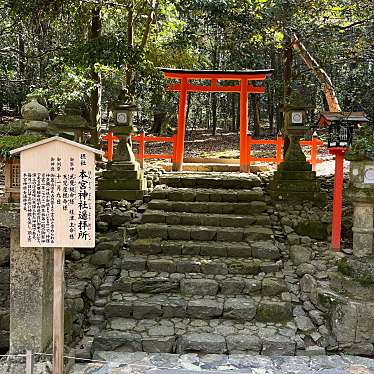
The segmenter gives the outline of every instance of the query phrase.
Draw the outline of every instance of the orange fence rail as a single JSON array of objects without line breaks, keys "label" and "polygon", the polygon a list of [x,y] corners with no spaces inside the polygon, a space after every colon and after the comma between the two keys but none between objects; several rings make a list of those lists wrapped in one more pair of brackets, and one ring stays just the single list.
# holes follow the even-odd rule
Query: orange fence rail
[{"label": "orange fence rail", "polygon": [[[266,162],[280,164],[283,160],[283,148],[284,142],[283,137],[279,136],[273,140],[269,140],[253,139],[249,134],[248,137],[249,161],[249,164],[253,162]],[[324,161],[318,159],[318,147],[323,145],[324,142],[313,136],[311,141],[300,141],[300,146],[307,146],[311,147],[311,158],[307,161],[312,164],[313,171],[316,171],[316,165]],[[272,144],[276,146],[275,157],[256,157],[252,156],[252,145],[256,144]]]},{"label": "orange fence rail", "polygon": [[[142,168],[144,164],[144,159],[170,159],[172,162],[175,158],[175,151],[176,135],[169,137],[145,136],[145,132],[143,132],[139,135],[131,137],[131,141],[139,143],[139,152],[135,156],[139,162]],[[172,143],[173,150],[173,154],[145,154],[145,145],[149,142],[166,142]]]}]

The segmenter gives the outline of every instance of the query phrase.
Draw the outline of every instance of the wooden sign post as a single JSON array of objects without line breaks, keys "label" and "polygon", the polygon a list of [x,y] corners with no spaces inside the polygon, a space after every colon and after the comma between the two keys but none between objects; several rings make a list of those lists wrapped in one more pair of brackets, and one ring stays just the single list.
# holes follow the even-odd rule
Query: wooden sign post
[{"label": "wooden sign post", "polygon": [[69,247],[81,248],[95,246],[95,154],[103,154],[103,152],[57,136],[11,151],[11,154],[20,154],[20,247],[50,247],[54,249],[53,340],[53,374],[63,374],[64,324],[64,248]]}]

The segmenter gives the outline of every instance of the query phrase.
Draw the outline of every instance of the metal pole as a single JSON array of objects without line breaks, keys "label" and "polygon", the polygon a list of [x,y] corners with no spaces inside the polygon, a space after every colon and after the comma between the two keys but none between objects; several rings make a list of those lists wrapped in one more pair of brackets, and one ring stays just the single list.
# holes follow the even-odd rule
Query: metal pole
[{"label": "metal pole", "polygon": [[54,279],[53,302],[53,374],[63,374],[63,368],[64,364],[63,360],[64,346],[64,248],[54,248]]}]

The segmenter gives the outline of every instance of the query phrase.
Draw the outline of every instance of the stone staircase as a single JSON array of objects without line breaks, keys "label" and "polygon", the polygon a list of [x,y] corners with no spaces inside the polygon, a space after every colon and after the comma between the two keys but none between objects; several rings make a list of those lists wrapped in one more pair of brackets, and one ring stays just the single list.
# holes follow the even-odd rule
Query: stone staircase
[{"label": "stone staircase", "polygon": [[276,243],[269,214],[268,199],[261,187],[261,180],[253,174],[213,173],[167,173],[161,179],[163,185],[156,188],[137,228],[137,238],[131,241],[129,249],[123,251],[121,277],[114,283],[110,300],[103,308],[106,324],[100,333],[95,336],[92,348],[95,352],[101,351],[185,353],[244,353],[270,355],[294,355],[297,339],[290,294],[284,277],[282,255]]}]

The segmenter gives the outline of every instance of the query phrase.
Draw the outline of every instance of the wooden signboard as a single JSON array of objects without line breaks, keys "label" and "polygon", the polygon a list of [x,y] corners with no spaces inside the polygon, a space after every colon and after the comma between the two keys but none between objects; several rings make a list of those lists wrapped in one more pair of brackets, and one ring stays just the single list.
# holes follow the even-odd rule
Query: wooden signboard
[{"label": "wooden signboard", "polygon": [[11,151],[11,155],[20,153],[20,247],[47,247],[54,248],[54,283],[53,316],[53,374],[63,374],[64,320],[64,247],[95,247],[95,154],[103,154],[103,152],[57,136]]}]

